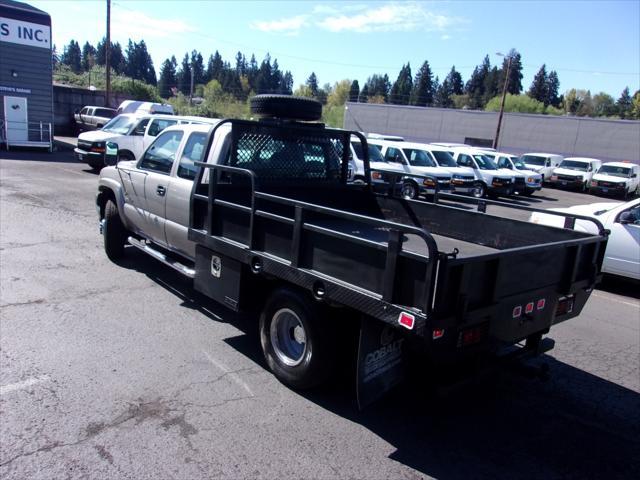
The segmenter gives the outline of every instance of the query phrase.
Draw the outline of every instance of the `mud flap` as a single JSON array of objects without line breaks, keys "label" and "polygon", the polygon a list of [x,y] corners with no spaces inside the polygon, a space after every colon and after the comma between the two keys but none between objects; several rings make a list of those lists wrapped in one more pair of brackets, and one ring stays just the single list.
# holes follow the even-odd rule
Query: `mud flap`
[{"label": "mud flap", "polygon": [[403,348],[405,340],[402,336],[400,331],[379,321],[363,318],[361,322],[359,340],[356,382],[357,400],[359,409],[363,409],[380,398],[394,387],[404,380],[406,373],[406,355]]}]

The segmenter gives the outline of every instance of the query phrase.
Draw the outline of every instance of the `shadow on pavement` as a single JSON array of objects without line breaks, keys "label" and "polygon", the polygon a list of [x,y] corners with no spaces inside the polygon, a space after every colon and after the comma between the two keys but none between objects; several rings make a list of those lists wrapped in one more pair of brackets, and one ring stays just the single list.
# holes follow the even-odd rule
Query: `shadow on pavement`
[{"label": "shadow on pavement", "polygon": [[[353,380],[346,367],[333,385],[321,390],[301,393],[303,397],[327,410],[362,426],[390,444],[395,449],[390,458],[423,474],[442,479],[496,478],[515,479],[546,478],[595,478],[618,479],[640,478],[640,394],[545,355],[535,362],[545,362],[549,367],[549,380],[526,379],[507,371],[479,384],[442,396],[423,378],[412,378],[380,401],[360,413],[356,408]],[[141,272],[183,301],[182,306],[196,310],[214,321],[230,323],[245,333],[224,341],[260,366],[266,368],[260,350],[255,313],[251,318],[235,314],[195,291],[191,281],[132,248],[127,248],[127,255],[120,266]]]},{"label": "shadow on pavement", "polygon": [[72,151],[64,150],[50,152],[39,149],[32,149],[13,147],[10,151],[0,150],[0,158],[8,160],[35,161],[57,163],[79,163],[76,159]]},{"label": "shadow on pavement", "polygon": [[596,288],[596,289],[619,295],[625,296],[637,299],[640,299],[640,281],[615,275],[605,274],[601,283]]}]

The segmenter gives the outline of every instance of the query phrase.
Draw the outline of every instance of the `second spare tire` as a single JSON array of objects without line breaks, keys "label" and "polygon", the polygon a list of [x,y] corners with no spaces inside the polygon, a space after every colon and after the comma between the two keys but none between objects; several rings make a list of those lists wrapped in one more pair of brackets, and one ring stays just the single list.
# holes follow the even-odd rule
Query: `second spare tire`
[{"label": "second spare tire", "polygon": [[264,117],[272,117],[297,120],[311,121],[320,120],[322,113],[322,104],[316,100],[310,98],[286,95],[265,94],[252,97],[250,103],[251,113]]}]

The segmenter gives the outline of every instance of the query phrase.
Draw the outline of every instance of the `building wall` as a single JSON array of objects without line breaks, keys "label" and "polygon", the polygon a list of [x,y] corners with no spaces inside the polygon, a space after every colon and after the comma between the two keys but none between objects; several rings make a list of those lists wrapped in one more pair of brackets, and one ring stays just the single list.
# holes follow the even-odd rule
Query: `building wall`
[{"label": "building wall", "polygon": [[[574,117],[504,113],[498,149],[518,154],[529,152],[559,153],[565,156],[589,156],[607,161],[624,160],[640,163],[640,121],[608,120]],[[470,138],[492,140],[496,130],[498,113],[492,112],[371,104],[347,103],[343,125],[347,129],[403,136],[407,141],[428,142],[452,142],[463,143]]]},{"label": "building wall", "polygon": [[[20,44],[7,41],[0,41],[0,88],[0,105],[0,119],[4,119],[4,96],[27,97],[28,123],[38,122],[53,123],[53,95],[52,78],[51,41],[50,35],[46,42],[47,48]],[[35,23],[50,24],[49,18],[42,14],[38,15],[13,9],[6,5],[0,5],[0,16],[14,20]],[[29,140],[39,140],[39,132],[29,131]],[[6,91],[8,89],[18,88],[23,91],[18,92]],[[12,76],[12,71],[17,73],[16,77]]]}]

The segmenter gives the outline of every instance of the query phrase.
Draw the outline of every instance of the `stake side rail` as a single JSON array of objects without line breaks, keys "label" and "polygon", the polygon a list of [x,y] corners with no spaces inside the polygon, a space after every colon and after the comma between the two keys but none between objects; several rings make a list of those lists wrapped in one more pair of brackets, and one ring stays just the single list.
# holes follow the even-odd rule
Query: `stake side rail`
[{"label": "stake side rail", "polygon": [[[401,312],[409,312],[416,317],[415,333],[422,334],[427,320],[431,313],[438,261],[440,257],[435,239],[427,230],[279,196],[256,190],[257,179],[254,172],[240,168],[201,162],[195,162],[200,168],[195,180],[191,198],[192,208],[190,218],[189,239],[247,264],[256,273],[265,273],[292,282],[316,293],[318,282],[323,285],[324,300],[344,304],[396,326]],[[386,252],[381,292],[374,291],[317,270],[305,268],[301,264],[303,232],[321,233],[357,248],[367,247]],[[393,303],[394,293],[398,283],[397,270],[400,255],[419,259],[425,264],[424,279],[425,288],[418,305],[409,306]],[[257,247],[255,227],[258,218],[291,226],[289,259]],[[306,219],[312,212],[336,219],[347,220],[389,230],[387,243],[374,241],[328,227],[315,225]],[[241,212],[248,217],[248,229],[242,239],[227,238],[214,232],[214,213],[216,208]],[[216,198],[220,178],[225,173],[249,178],[250,201],[248,205]],[[420,257],[402,249],[402,238],[404,234],[417,235],[425,244],[429,257]],[[285,216],[257,208],[257,200],[293,207],[293,217]],[[207,196],[197,191],[197,186],[202,180],[205,171],[210,171]],[[195,211],[198,203],[207,206],[204,222],[197,223]]]}]

